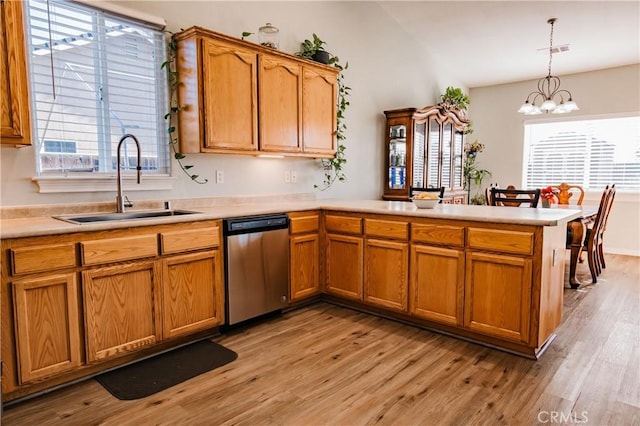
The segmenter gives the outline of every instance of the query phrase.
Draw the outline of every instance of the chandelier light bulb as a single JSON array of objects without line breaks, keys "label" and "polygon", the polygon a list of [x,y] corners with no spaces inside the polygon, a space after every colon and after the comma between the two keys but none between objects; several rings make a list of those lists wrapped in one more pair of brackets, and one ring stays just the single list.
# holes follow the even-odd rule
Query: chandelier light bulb
[{"label": "chandelier light bulb", "polygon": [[546,111],[551,111],[555,110],[557,106],[556,102],[551,99],[548,99],[544,101],[540,107],[541,110]]}]

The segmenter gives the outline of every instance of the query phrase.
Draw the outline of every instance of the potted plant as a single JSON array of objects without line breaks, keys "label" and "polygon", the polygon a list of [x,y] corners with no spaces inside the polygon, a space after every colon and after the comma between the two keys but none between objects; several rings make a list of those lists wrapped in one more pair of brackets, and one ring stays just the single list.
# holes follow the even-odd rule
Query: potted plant
[{"label": "potted plant", "polygon": [[469,96],[463,92],[460,88],[454,88],[450,86],[446,88],[445,93],[441,95],[441,102],[442,106],[446,109],[457,109],[462,111],[466,111],[470,102]]},{"label": "potted plant", "polygon": [[486,204],[486,199],[481,195],[475,195],[471,198],[471,180],[476,184],[474,185],[481,186],[484,177],[491,176],[491,172],[485,169],[480,169],[475,162],[478,153],[484,151],[484,145],[476,140],[472,143],[468,143],[465,147],[465,161],[463,169],[464,183],[468,193],[468,204]]},{"label": "potted plant", "polygon": [[306,39],[301,44],[301,50],[295,54],[304,58],[309,59],[325,64],[331,64],[332,55],[323,48],[326,42],[322,40],[313,32],[312,40]]}]

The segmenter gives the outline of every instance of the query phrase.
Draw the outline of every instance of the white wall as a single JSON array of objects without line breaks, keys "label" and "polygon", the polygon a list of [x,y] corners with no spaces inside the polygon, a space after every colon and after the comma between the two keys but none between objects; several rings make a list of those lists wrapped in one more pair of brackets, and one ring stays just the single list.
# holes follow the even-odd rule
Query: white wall
[{"label": "white wall", "polygon": [[[267,21],[280,28],[280,50],[291,53],[299,51],[300,42],[316,33],[327,42],[327,49],[350,66],[345,72],[345,83],[352,88],[349,107],[346,113],[347,134],[346,171],[348,181],[323,192],[317,191],[317,198],[380,198],[383,188],[383,144],[384,110],[405,107],[420,107],[436,103],[439,95],[448,85],[466,88],[460,82],[448,77],[447,69],[434,63],[425,51],[373,2],[229,2],[207,1],[129,1],[117,3],[128,8],[165,18],[169,31],[176,32],[195,25],[240,38],[242,31],[256,32]],[[322,183],[322,173],[318,161],[305,159],[269,159],[246,156],[207,154],[187,155],[186,164],[194,164],[194,172],[210,180],[206,185],[195,184],[174,165],[175,185],[172,191],[127,192],[131,200],[167,199],[254,194],[289,193],[308,193],[314,191],[313,185]],[[110,201],[114,199],[114,192],[97,192],[74,194],[39,194],[31,178],[36,175],[33,147],[17,149],[3,146],[1,150],[1,173],[0,200],[2,206]],[[284,170],[297,170],[298,184],[284,184]],[[225,172],[225,184],[214,184],[216,169]],[[257,34],[247,40],[258,42]]]},{"label": "white wall", "polygon": [[[528,93],[535,89],[537,82],[532,80],[523,82],[470,89],[470,117],[473,121],[475,130],[470,139],[477,139],[486,145],[485,151],[478,155],[478,163],[492,172],[492,177],[488,178],[488,182],[497,182],[504,186],[511,184],[522,186],[524,122],[531,117],[516,113]],[[640,64],[591,72],[562,76],[562,88],[570,90],[581,111],[569,114],[572,117],[620,113],[638,113],[640,109]],[[609,221],[605,245],[607,251],[616,253],[640,255],[640,194],[618,191],[616,197]],[[601,193],[588,193],[584,203],[598,204]],[[539,119],[540,115],[532,118]]]}]

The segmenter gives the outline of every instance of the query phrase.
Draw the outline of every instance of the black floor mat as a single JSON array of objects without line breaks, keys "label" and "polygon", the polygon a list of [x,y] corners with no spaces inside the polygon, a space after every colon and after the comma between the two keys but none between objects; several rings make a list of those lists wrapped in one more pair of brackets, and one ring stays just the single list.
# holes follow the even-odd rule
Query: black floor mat
[{"label": "black floor mat", "polygon": [[236,353],[210,340],[202,340],[117,369],[97,376],[96,380],[104,386],[112,395],[121,400],[130,400],[143,398],[233,361],[238,357]]}]

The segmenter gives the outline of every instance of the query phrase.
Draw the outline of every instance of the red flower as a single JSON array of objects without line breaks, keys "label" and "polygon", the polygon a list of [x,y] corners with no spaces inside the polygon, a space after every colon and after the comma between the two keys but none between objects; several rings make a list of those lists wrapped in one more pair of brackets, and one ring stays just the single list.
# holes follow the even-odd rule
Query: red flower
[{"label": "red flower", "polygon": [[541,189],[541,197],[546,200],[550,203],[555,203],[555,194],[559,193],[557,189],[550,186]]}]

